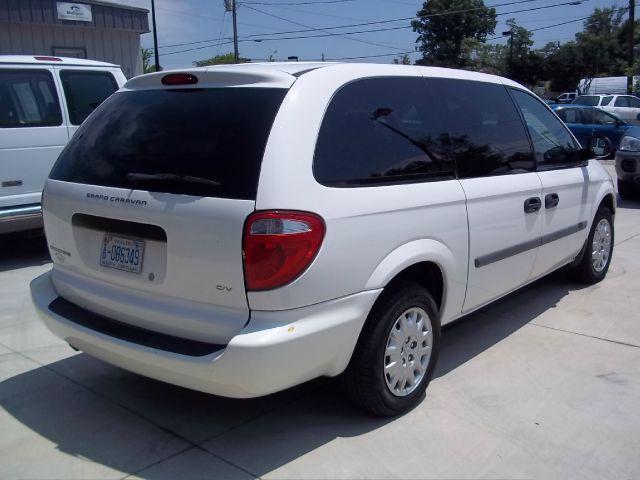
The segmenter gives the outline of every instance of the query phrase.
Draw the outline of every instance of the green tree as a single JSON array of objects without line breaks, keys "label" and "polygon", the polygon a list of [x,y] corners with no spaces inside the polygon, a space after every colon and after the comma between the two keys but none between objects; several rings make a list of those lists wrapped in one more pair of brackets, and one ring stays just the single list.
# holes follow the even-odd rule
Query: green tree
[{"label": "green tree", "polygon": [[152,56],[151,50],[146,48],[141,48],[142,55],[143,69],[143,73],[151,73],[156,71],[155,68],[155,64],[152,64],[151,60]]},{"label": "green tree", "polygon": [[[203,60],[195,61],[193,63],[195,66],[200,67],[211,65],[228,64],[232,64],[236,63],[233,53],[226,53],[228,54],[217,55],[211,58]],[[239,57],[239,63],[248,63],[251,61],[250,59]]]},{"label": "green tree", "polygon": [[588,75],[592,77],[623,75],[626,65],[623,47],[619,40],[619,35],[625,10],[621,9],[607,8],[600,9],[596,8],[592,14],[585,20],[583,31],[576,34],[576,46],[580,50]]},{"label": "green tree", "polygon": [[411,63],[410,58],[408,54],[403,54],[398,57],[394,58],[392,61],[393,64],[410,65],[411,65]]},{"label": "green tree", "polygon": [[487,35],[493,35],[497,23],[495,9],[486,7],[483,0],[426,0],[417,14],[418,19],[411,21],[413,31],[419,33],[416,43],[424,56],[415,63],[419,64],[463,68],[472,63],[464,54],[464,42],[468,39],[474,39],[481,42],[485,42]]},{"label": "green tree", "polygon": [[544,60],[539,53],[531,49],[534,43],[531,32],[522,26],[517,25],[516,20],[512,18],[507,20],[507,24],[511,33],[509,37],[508,52],[504,66],[504,75],[516,81],[526,85],[534,85],[539,78]]},{"label": "green tree", "polygon": [[508,48],[503,45],[496,45],[482,42],[472,38],[467,38],[463,43],[463,57],[467,59],[466,68],[478,72],[499,75],[505,75],[504,66],[506,63],[505,59],[508,54]]},{"label": "green tree", "polygon": [[572,91],[576,90],[579,80],[588,76],[588,67],[584,59],[583,54],[576,42],[572,41],[561,45],[554,42],[550,42],[537,52],[543,59],[542,76],[546,79],[551,81],[549,87],[551,91],[556,92]]}]

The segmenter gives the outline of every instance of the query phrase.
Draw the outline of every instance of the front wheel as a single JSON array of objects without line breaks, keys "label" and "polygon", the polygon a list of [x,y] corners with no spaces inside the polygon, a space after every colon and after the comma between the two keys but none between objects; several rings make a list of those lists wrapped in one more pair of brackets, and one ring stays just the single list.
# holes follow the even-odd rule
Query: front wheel
[{"label": "front wheel", "polygon": [[575,269],[575,275],[577,279],[585,283],[593,284],[601,281],[606,275],[609,268],[613,251],[614,241],[614,233],[613,214],[608,208],[601,206],[596,213],[581,259]]},{"label": "front wheel", "polygon": [[428,290],[414,283],[402,282],[383,294],[372,310],[366,322],[349,365],[342,376],[342,383],[347,394],[356,405],[376,415],[391,416],[406,412],[419,403],[433,375],[440,346],[440,324],[437,306]]}]

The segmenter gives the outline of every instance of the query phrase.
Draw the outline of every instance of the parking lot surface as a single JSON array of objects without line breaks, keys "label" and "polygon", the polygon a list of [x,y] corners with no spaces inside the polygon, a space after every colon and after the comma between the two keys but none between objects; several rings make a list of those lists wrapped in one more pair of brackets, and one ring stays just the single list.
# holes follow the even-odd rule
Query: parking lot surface
[{"label": "parking lot surface", "polygon": [[615,479],[640,478],[640,304],[640,202],[618,202],[615,248],[609,275],[602,283],[589,287],[573,282],[560,272],[543,279],[446,328],[438,368],[423,402],[411,412],[396,419],[377,419],[348,406],[334,382],[324,378],[266,398],[247,400],[225,399],[187,390],[138,376],[76,352],[48,332],[36,316],[29,297],[28,282],[51,267],[43,237],[4,236],[0,242],[0,479],[115,478],[171,479],[226,478],[418,478],[423,479],[538,478]]}]

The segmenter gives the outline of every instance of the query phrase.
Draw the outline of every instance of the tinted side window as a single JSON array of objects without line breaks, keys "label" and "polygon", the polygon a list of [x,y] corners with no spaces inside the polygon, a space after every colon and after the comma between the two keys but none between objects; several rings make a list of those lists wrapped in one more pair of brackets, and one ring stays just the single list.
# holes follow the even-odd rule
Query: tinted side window
[{"label": "tinted side window", "polygon": [[636,108],[640,108],[640,99],[639,99],[635,97],[627,97],[629,107]]},{"label": "tinted side window", "polygon": [[602,106],[606,106],[610,103],[613,98],[613,96],[606,96],[602,98],[600,104]]},{"label": "tinted side window", "polygon": [[618,123],[618,120],[613,116],[603,111],[597,110],[593,110],[593,123],[599,125],[614,125]]},{"label": "tinted side window", "polygon": [[80,125],[92,111],[118,88],[117,82],[111,73],[107,72],[81,71],[64,70],[60,73],[70,117],[70,122],[74,125]]},{"label": "tinted side window", "polygon": [[57,126],[62,124],[62,117],[57,95],[51,73],[44,70],[15,70],[1,69],[0,74],[0,128],[21,127]]},{"label": "tinted side window", "polygon": [[629,105],[629,103],[627,97],[620,96],[616,98],[614,106],[617,107],[628,107]]},{"label": "tinted side window", "polygon": [[543,103],[527,93],[513,89],[514,97],[522,112],[530,135],[532,140],[539,168],[544,169],[571,166],[579,163],[578,148],[565,126],[555,116],[551,114]]},{"label": "tinted side window", "polygon": [[434,149],[433,141],[437,138],[439,122],[433,107],[433,101],[425,87],[424,78],[368,78],[355,81],[341,88],[331,101],[320,129],[314,157],[313,172],[319,183],[330,186],[350,186],[419,181],[454,178],[454,166],[452,160]]},{"label": "tinted side window", "polygon": [[440,105],[435,128],[440,129],[434,138],[438,149],[456,162],[458,175],[462,178],[530,172],[535,169],[534,161],[526,131],[520,116],[507,91],[502,85],[472,81],[433,78],[427,80],[429,88],[437,99]]},{"label": "tinted side window", "polygon": [[584,118],[581,114],[580,109],[561,109],[554,111],[560,118],[562,120],[566,123],[580,124],[585,123],[589,123],[588,118]]},{"label": "tinted side window", "polygon": [[600,97],[594,96],[579,96],[571,103],[579,105],[596,106],[600,100]]}]

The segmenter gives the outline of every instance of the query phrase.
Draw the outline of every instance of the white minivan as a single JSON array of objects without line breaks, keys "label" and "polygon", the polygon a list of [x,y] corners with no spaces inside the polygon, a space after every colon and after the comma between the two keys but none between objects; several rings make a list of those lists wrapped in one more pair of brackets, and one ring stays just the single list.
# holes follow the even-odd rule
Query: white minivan
[{"label": "white minivan", "polygon": [[441,327],[565,265],[582,281],[593,283],[604,279],[612,256],[616,199],[611,177],[578,143],[560,119],[534,94],[509,79],[471,72],[416,66],[314,63],[271,63],[221,66],[151,74],[132,79],[93,113],[66,147],[52,171],[43,194],[44,226],[54,268],[30,283],[34,305],[49,329],[76,349],[142,375],[213,394],[239,398],[266,395],[321,376],[340,377],[351,400],[377,415],[395,415],[418,404],[433,374],[440,345]]},{"label": "white minivan", "polygon": [[0,234],[42,227],[41,194],[45,181],[57,157],[84,119],[105,99],[125,83],[126,79],[117,65],[82,59],[42,56],[0,56]]}]

